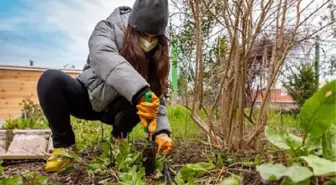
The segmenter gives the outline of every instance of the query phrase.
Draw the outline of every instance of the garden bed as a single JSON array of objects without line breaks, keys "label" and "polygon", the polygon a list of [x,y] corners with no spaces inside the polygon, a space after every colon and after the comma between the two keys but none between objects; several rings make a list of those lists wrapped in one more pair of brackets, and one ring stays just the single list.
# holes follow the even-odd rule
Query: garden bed
[{"label": "garden bed", "polygon": [[[278,116],[270,115],[270,119],[258,143],[261,147],[253,153],[247,153],[251,150],[235,152],[212,148],[205,144],[206,136],[192,121],[188,112],[181,108],[170,108],[168,113],[173,132],[172,137],[176,147],[169,159],[160,156],[156,158],[156,172],[150,176],[145,176],[141,156],[144,145],[144,135],[143,128],[140,124],[134,128],[128,139],[111,145],[111,126],[95,121],[87,121],[71,117],[71,122],[75,135],[77,152],[67,152],[64,156],[73,161],[72,165],[55,173],[44,173],[45,159],[28,163],[3,161],[0,171],[0,184],[15,181],[12,185],[21,184],[52,184],[89,184],[116,185],[135,184],[139,185],[152,184],[166,184],[163,167],[164,161],[168,160],[173,177],[178,181],[178,185],[190,184],[250,185],[279,184],[320,184],[326,185],[336,182],[336,173],[334,157],[335,126],[333,120],[323,124],[314,124],[316,129],[305,131],[305,124],[293,124],[283,119],[277,120]],[[6,152],[10,148],[10,144],[17,143],[14,136],[23,132],[31,132],[30,138],[35,134],[33,129],[46,127],[46,122],[33,121],[44,119],[26,118],[27,119],[8,121],[6,127],[25,127],[31,130],[11,130],[12,134],[8,134],[9,131],[2,131],[2,136],[6,141]],[[329,144],[322,147],[313,143],[304,142],[306,134],[317,134],[321,125],[326,128],[320,129],[320,137],[325,134],[323,141]],[[300,114],[313,110],[317,110],[312,114],[305,114],[303,118],[310,119],[315,116],[325,117],[328,110],[335,107],[326,108],[321,113],[319,107],[312,107],[308,102]],[[46,157],[48,148],[45,141],[50,135],[50,131],[40,134],[44,141],[43,145],[35,145],[35,148],[45,148]],[[37,135],[30,142],[36,144]],[[37,179],[44,183],[30,183]],[[329,98],[328,92],[326,96],[318,96],[324,98]],[[327,113],[331,120],[333,114]],[[306,123],[316,123],[311,120]],[[296,122],[294,117],[289,119]],[[250,130],[246,130],[248,136]]]},{"label": "garden bed", "polygon": [[[81,164],[85,163],[88,165],[76,165],[72,171],[61,173],[47,173],[44,171],[45,161],[37,161],[33,163],[12,163],[4,164],[5,174],[11,176],[22,175],[23,172],[33,172],[40,176],[46,177],[48,180],[48,184],[61,185],[66,185],[81,184],[85,185],[94,184],[104,184],[99,182],[108,179],[108,183],[115,183],[119,181],[120,172],[116,170],[112,170],[111,173],[104,174],[102,171],[101,174],[90,175],[89,170],[89,165],[93,159],[93,156],[99,155],[99,151],[84,151],[78,155],[83,159]],[[215,184],[216,180],[221,180],[226,177],[229,177],[231,173],[239,174],[242,178],[242,184],[255,185],[268,185],[279,184],[275,182],[267,182],[262,180],[262,179],[252,166],[248,166],[242,167],[240,161],[236,164],[224,171],[222,167],[216,167],[211,170],[200,178],[195,180],[195,184]],[[178,142],[176,150],[172,155],[171,164],[171,168],[176,172],[180,171],[182,167],[188,164],[194,164],[207,162],[211,157],[210,147],[194,142]],[[148,184],[164,184],[164,177],[156,178],[154,174],[151,176],[147,176],[144,181]],[[246,160],[246,157],[241,156],[242,160]],[[140,144],[138,149],[141,150]]]}]

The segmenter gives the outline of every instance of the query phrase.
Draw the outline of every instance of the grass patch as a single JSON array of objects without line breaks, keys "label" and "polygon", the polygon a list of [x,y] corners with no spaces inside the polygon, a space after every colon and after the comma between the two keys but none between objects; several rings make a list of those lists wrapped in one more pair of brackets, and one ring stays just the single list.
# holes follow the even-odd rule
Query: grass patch
[{"label": "grass patch", "polygon": [[[102,123],[99,121],[88,121],[81,119],[71,117],[71,124],[76,137],[76,144],[79,150],[82,151],[86,149],[96,149],[96,148],[102,140],[106,140],[110,138],[112,129],[113,126]],[[199,141],[202,134],[202,132],[198,126],[194,123],[190,117],[190,111],[186,108],[182,106],[175,106],[173,107],[167,106],[168,117],[172,131],[171,136],[174,140],[189,141]],[[39,109],[34,109],[34,111],[30,111],[30,116],[14,119],[8,119],[1,129],[44,129],[48,128],[48,123],[46,119]],[[130,135],[133,140],[145,140],[145,135],[144,128],[140,122],[133,130]]]},{"label": "grass patch", "polygon": [[299,119],[295,117],[288,114],[284,114],[280,112],[272,111],[270,111],[269,114],[269,125],[277,126],[281,126],[289,128],[299,128]]},{"label": "grass patch", "polygon": [[[168,117],[172,131],[171,136],[173,139],[177,139],[185,141],[188,140],[194,140],[192,141],[198,140],[200,134],[202,133],[199,127],[194,123],[190,117],[190,111],[184,107],[182,106],[176,106],[172,107],[167,107]],[[131,137],[137,140],[143,140],[144,138],[144,132],[142,124],[138,124],[133,130],[131,134]]]},{"label": "grass patch", "polygon": [[[95,146],[98,146],[99,142],[105,139],[109,139],[112,130],[112,126],[102,123],[98,121],[87,121],[79,119],[72,117],[71,120],[72,125],[76,138],[76,144],[80,151],[88,148],[95,149]],[[186,141],[199,141],[202,134],[201,129],[191,120],[189,110],[182,106],[175,106],[173,107],[167,107],[168,117],[172,131],[171,136],[173,140]],[[140,122],[133,130],[129,136],[134,140],[145,140],[145,135],[144,128]]]}]

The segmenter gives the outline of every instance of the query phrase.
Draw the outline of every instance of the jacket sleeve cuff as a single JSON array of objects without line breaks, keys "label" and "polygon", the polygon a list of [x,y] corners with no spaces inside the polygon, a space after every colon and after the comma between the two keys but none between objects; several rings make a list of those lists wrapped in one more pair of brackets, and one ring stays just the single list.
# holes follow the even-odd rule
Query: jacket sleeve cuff
[{"label": "jacket sleeve cuff", "polygon": [[146,86],[141,89],[133,96],[131,104],[132,103],[133,105],[137,105],[139,101],[145,94],[147,92],[150,90],[150,87]]},{"label": "jacket sleeve cuff", "polygon": [[160,130],[160,131],[153,133],[152,137],[152,141],[155,141],[156,136],[160,134],[166,134],[170,137],[171,132],[167,130]]}]

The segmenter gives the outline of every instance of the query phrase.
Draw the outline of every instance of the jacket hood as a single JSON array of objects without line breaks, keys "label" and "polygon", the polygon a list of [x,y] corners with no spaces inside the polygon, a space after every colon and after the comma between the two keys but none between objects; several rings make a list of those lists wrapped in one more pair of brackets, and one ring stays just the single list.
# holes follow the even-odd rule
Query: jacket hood
[{"label": "jacket hood", "polygon": [[132,10],[130,7],[126,6],[122,6],[115,8],[112,12],[106,20],[112,24],[117,25],[119,29],[123,30],[121,31],[126,31],[126,28],[128,23],[128,19],[130,14]]}]

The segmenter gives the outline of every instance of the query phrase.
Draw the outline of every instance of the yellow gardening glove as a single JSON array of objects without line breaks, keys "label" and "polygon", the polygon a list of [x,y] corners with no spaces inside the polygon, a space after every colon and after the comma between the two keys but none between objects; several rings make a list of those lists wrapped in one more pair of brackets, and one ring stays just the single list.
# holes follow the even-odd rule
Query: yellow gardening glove
[{"label": "yellow gardening glove", "polygon": [[[156,121],[157,114],[159,110],[159,106],[160,102],[159,98],[154,94],[156,93],[151,92],[152,96],[152,102],[145,102],[145,97],[143,96],[140,100],[137,106],[136,106],[138,110],[137,113],[139,115],[140,119],[141,122],[144,127],[149,129],[150,132],[154,132],[156,130],[157,124],[157,119]],[[150,122],[149,127],[148,126],[147,120],[151,121]]]},{"label": "yellow gardening glove", "polygon": [[164,155],[167,155],[171,153],[171,152],[174,148],[174,144],[172,140],[168,135],[163,133],[164,134],[160,134],[156,136],[155,141],[158,145],[158,149],[157,152],[158,154],[161,150],[162,148]]}]

